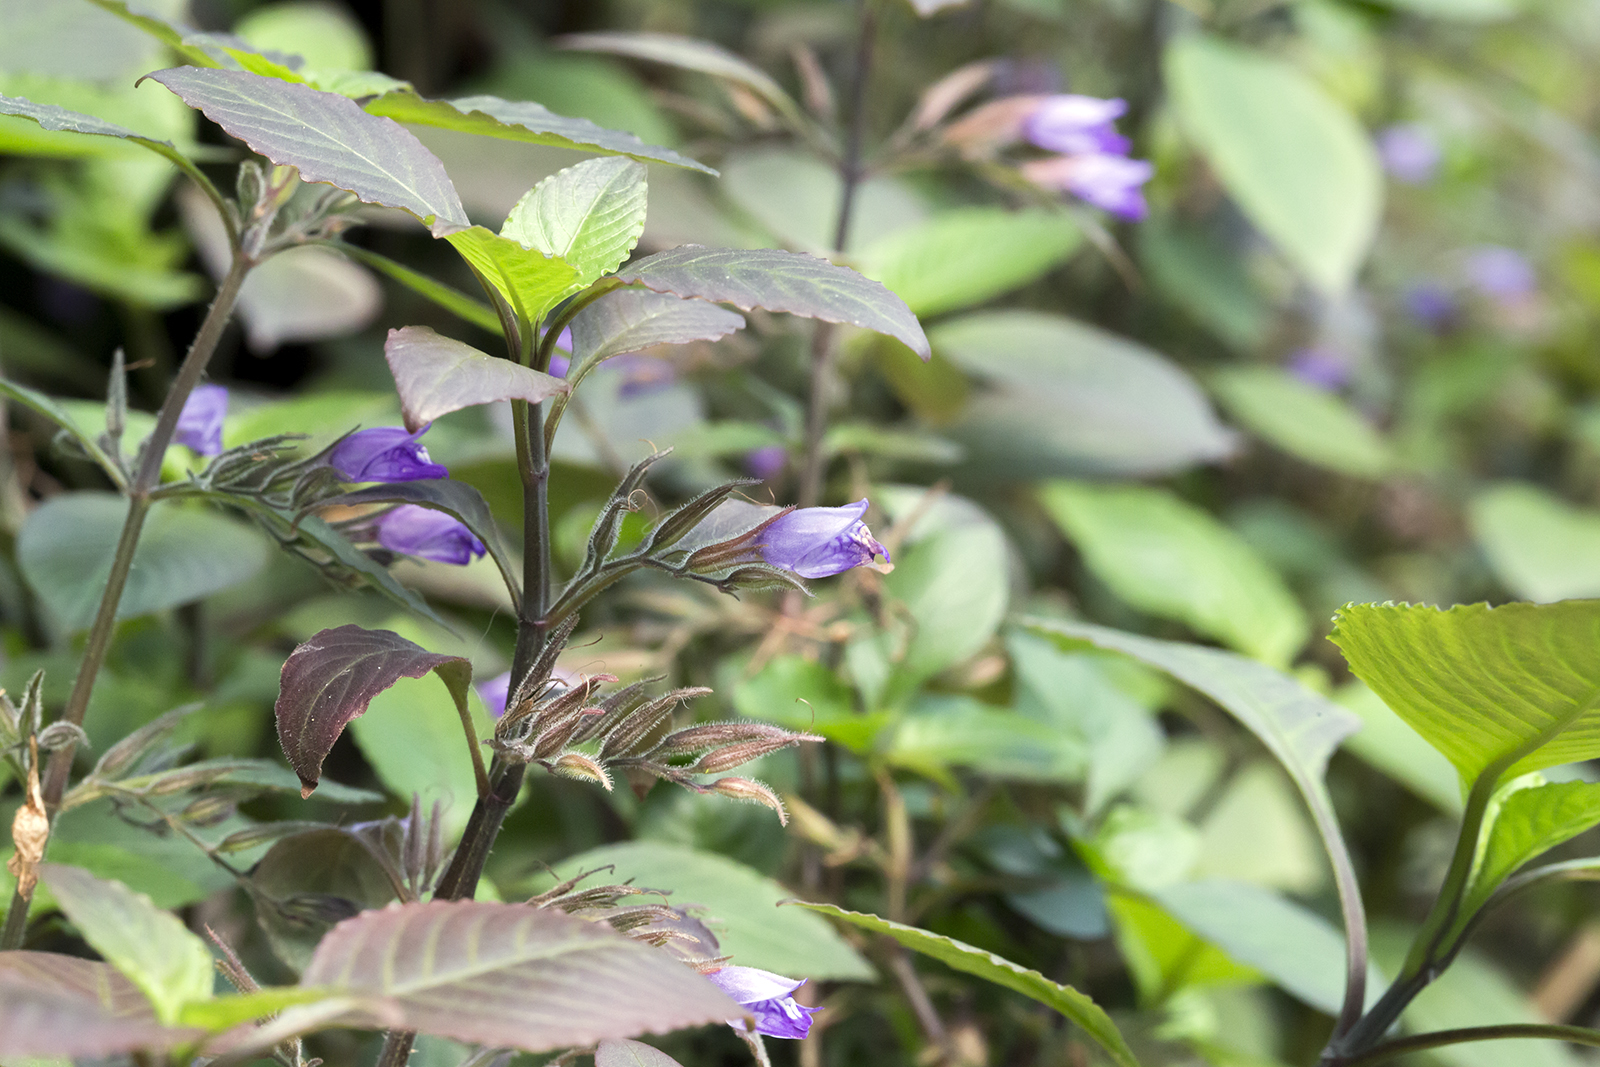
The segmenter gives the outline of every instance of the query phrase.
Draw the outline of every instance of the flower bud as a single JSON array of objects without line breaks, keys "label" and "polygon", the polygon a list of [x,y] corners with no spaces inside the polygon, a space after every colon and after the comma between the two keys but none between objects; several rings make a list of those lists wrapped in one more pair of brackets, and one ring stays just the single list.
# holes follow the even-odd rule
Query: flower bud
[{"label": "flower bud", "polygon": [[793,747],[803,741],[822,741],[822,738],[809,735],[788,734],[783,736],[739,743],[706,754],[690,769],[694,773],[716,773],[730,769],[788,747]]},{"label": "flower bud", "polygon": [[565,753],[556,759],[551,768],[552,772],[565,777],[594,782],[600,785],[609,793],[613,788],[613,782],[611,777],[598,761],[579,753]]},{"label": "flower bud", "polygon": [[731,776],[716,780],[707,786],[708,790],[723,796],[742,801],[756,803],[768,807],[777,813],[781,825],[787,825],[788,817],[780,798],[771,788],[756,780]]}]

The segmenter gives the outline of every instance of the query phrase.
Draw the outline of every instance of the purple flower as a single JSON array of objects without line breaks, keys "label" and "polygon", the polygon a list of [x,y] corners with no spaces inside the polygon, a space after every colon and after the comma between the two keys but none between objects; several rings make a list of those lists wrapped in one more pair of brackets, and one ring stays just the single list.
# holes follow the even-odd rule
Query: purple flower
[{"label": "purple flower", "polygon": [[1435,136],[1426,125],[1412,123],[1391,125],[1378,133],[1377,140],[1378,153],[1385,170],[1397,180],[1407,184],[1418,185],[1431,181],[1437,172],[1443,154]]},{"label": "purple flower", "polygon": [[1424,326],[1435,331],[1444,331],[1451,325],[1459,310],[1456,298],[1445,286],[1433,281],[1421,281],[1409,287],[1403,294],[1402,301],[1407,313]]},{"label": "purple flower", "polygon": [[1483,295],[1499,303],[1514,303],[1532,296],[1536,290],[1537,278],[1533,267],[1526,258],[1516,251],[1507,247],[1490,245],[1477,248],[1468,253],[1463,265],[1464,272],[1469,282]]},{"label": "purple flower", "polygon": [[188,447],[199,455],[213,456],[222,452],[222,430],[228,404],[228,391],[223,385],[201,384],[194,388],[181,410],[174,432],[173,441]]},{"label": "purple flower", "polygon": [[375,522],[375,537],[378,544],[394,552],[448,564],[464,565],[485,554],[486,547],[466,526],[446,513],[411,504],[404,504],[380,516]]},{"label": "purple flower", "polygon": [[873,536],[862,520],[869,503],[864,499],[853,504],[840,507],[815,507],[796,510],[780,517],[762,530],[761,557],[770,565],[791,571],[804,578],[828,577],[862,565],[874,565],[875,557],[881,554],[887,562],[889,553]]},{"label": "purple flower", "polygon": [[495,718],[499,718],[504,713],[509,694],[510,672],[506,671],[495,677],[480,683],[475,688],[480,698],[486,707]]},{"label": "purple flower", "polygon": [[744,467],[749,474],[764,481],[773,479],[782,473],[787,463],[788,453],[784,446],[775,444],[760,447],[747,452],[744,458]]},{"label": "purple flower", "polygon": [[1315,388],[1331,392],[1342,388],[1349,379],[1350,369],[1347,363],[1337,352],[1321,347],[1308,347],[1295,352],[1288,361],[1287,368],[1292,375]]},{"label": "purple flower", "polygon": [[1069,192],[1090,203],[1127,220],[1136,221],[1146,217],[1147,206],[1140,187],[1154,175],[1152,163],[1110,154],[1071,155],[1024,162],[1020,168],[1024,177],[1038,185]]},{"label": "purple flower", "polygon": [[447,468],[432,462],[426,450],[417,440],[427,430],[427,426],[413,435],[400,427],[379,427],[355,431],[339,443],[329,457],[328,464],[351,482],[398,482],[449,477]]},{"label": "purple flower", "polygon": [[562,329],[555,342],[555,347],[558,351],[552,353],[548,373],[556,377],[565,377],[570,366],[570,356],[573,346],[571,326]]},{"label": "purple flower", "polygon": [[[812,1021],[811,1016],[822,1009],[802,1006],[793,999],[792,993],[806,981],[794,980],[761,969],[732,965],[710,973],[705,976],[743,1006],[755,1020],[757,1034],[788,1039],[803,1039],[809,1031]],[[741,1030],[746,1029],[744,1020],[729,1020],[729,1025]]]},{"label": "purple flower", "polygon": [[1131,147],[1130,141],[1115,131],[1112,122],[1126,112],[1127,106],[1123,99],[1103,99],[1082,95],[1067,94],[1050,96],[1023,123],[1026,138],[1040,148],[1069,155],[1125,155]]}]

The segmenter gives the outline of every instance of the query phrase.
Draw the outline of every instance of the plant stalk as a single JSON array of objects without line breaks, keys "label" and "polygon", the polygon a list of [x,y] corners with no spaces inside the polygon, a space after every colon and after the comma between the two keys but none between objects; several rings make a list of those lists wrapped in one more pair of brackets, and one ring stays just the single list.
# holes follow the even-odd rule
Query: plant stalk
[{"label": "plant stalk", "polygon": [[1500,1024],[1432,1032],[1393,1040],[1353,1056],[1332,1061],[1338,1067],[1366,1067],[1403,1055],[1451,1045],[1480,1041],[1526,1038],[1556,1040],[1600,1048],[1600,1031],[1578,1026],[1554,1024]]}]

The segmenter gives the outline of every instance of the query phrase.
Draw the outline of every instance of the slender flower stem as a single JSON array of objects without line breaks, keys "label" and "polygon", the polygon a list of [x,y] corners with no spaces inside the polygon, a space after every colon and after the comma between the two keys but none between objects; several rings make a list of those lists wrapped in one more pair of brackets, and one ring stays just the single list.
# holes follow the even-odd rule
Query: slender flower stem
[{"label": "slender flower stem", "polygon": [[1339,1067],[1366,1067],[1403,1055],[1451,1045],[1482,1041],[1524,1038],[1557,1040],[1600,1048],[1600,1031],[1578,1026],[1551,1024],[1501,1024],[1431,1032],[1389,1041],[1361,1053],[1333,1061]]}]

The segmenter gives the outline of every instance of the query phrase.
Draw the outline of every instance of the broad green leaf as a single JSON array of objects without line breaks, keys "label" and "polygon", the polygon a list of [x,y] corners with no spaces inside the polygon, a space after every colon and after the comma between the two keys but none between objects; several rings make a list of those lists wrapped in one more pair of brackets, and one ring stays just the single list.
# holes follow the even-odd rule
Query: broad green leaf
[{"label": "broad green leaf", "polygon": [[601,1040],[740,1018],[744,1010],[714,985],[666,953],[618,933],[603,924],[528,905],[465,901],[434,901],[365,912],[338,925],[322,940],[300,980],[303,987],[321,986],[392,998],[401,1015],[397,1026],[463,1041],[535,1051],[590,1044]]},{"label": "broad green leaf", "polygon": [[1212,377],[1211,386],[1234,417],[1266,441],[1303,460],[1357,478],[1380,478],[1393,466],[1393,455],[1383,436],[1339,397],[1310,385],[1277,368],[1251,367],[1225,370]]},{"label": "broad green leaf", "polygon": [[627,258],[644,230],[647,194],[646,169],[642,163],[622,156],[587,160],[545,178],[519,200],[505,221],[500,235],[568,262],[578,273],[578,284],[586,286],[616,268]]},{"label": "broad green leaf", "polygon": [[891,763],[921,772],[939,780],[950,780],[949,767],[964,767],[993,778],[1048,783],[1069,783],[1082,780],[1088,766],[1088,751],[1082,739],[1014,711],[990,706],[968,697],[924,697],[900,719],[883,754]]},{"label": "broad green leaf", "polygon": [[582,287],[576,269],[564,260],[527,247],[509,238],[500,236],[481,226],[473,226],[446,237],[473,269],[494,287],[521,319],[535,323],[564,298]]},{"label": "broad green leaf", "polygon": [[578,50],[604,52],[668,65],[731,81],[752,91],[781,115],[795,128],[807,128],[810,124],[791,97],[769,76],[737,55],[707,41],[673,34],[641,32],[608,32],[566,35],[557,42],[563,47]]},{"label": "broad green leaf", "polygon": [[1489,806],[1475,864],[1462,905],[1459,924],[1474,915],[1504,881],[1519,868],[1541,854],[1600,823],[1600,785],[1580,781],[1548,783],[1537,773],[1508,782]]},{"label": "broad green leaf", "polygon": [[344,96],[241,71],[180,67],[149,75],[255,151],[278,164],[296,167],[307,182],[329,184],[352,192],[364,202],[404,209],[429,225],[436,238],[459,232],[470,225],[460,200],[441,162],[410,133],[394,122],[366,112]]},{"label": "broad green leaf", "polygon": [[764,309],[857,326],[896,338],[926,359],[931,352],[922,328],[903,301],[885,287],[851,270],[810,255],[773,250],[728,250],[686,245],[635,261],[615,274],[620,281],[679,296],[731,304],[743,310]]},{"label": "broad green leaf", "polygon": [[558,863],[553,876],[566,879],[605,865],[615,869],[595,876],[595,885],[631,881],[635,885],[672,894],[666,901],[672,907],[688,907],[707,921],[720,941],[720,952],[732,956],[735,963],[757,967],[796,978],[872,981],[873,969],[827,923],[805,913],[781,909],[778,904],[793,897],[792,890],[727,857],[660,842],[636,841],[593,849]]},{"label": "broad green leaf", "polygon": [[202,940],[188,930],[174,915],[159,909],[148,899],[117,882],[98,879],[77,868],[50,863],[40,865],[40,875],[63,911],[90,945],[148,996],[159,1020],[167,1025],[177,1022],[184,1005],[212,997],[214,974],[211,954]]},{"label": "broad green leaf", "polygon": [[0,951],[0,1056],[22,1065],[25,1057],[72,1057],[98,1059],[132,1051],[158,1052],[203,1036],[200,1030],[171,1028],[160,1025],[148,1000],[138,987],[110,964],[53,953],[33,951]]},{"label": "broad green leaf", "polygon": [[973,207],[944,212],[919,225],[898,230],[863,249],[858,257],[863,273],[884,283],[918,315],[933,315],[978,304],[1029,283],[1070,257],[1082,241],[1081,232],[1068,216],[1060,212],[1038,209],[1015,211],[991,207]]},{"label": "broad green leaf", "polygon": [[18,402],[56,425],[68,433],[117,485],[122,485],[126,477],[99,444],[95,435],[79,425],[67,408],[59,401],[47,395],[16,383],[0,379],[0,395]]},{"label": "broad green leaf", "polygon": [[407,90],[388,91],[364,104],[370,114],[388,117],[399,122],[439,127],[460,132],[508,140],[626,156],[642,160],[661,162],[714,175],[717,171],[667,148],[648,144],[630,133],[607,129],[585,119],[559,115],[532,101],[510,101],[487,95],[477,95],[448,100],[427,100]]},{"label": "broad green leaf", "polygon": [[1474,537],[1501,583],[1519,598],[1547,602],[1600,595],[1600,512],[1578,508],[1529,482],[1501,482],[1479,493],[1469,504],[1468,519]]},{"label": "broad green leaf", "polygon": [[1133,476],[1169,473],[1229,456],[1235,449],[1235,435],[1218,421],[1201,389],[1182,369],[1146,347],[1064,317],[1028,311],[995,311],[966,315],[936,327],[931,338],[940,355],[991,385],[967,403],[959,421],[948,431],[991,475],[1012,480],[1041,475],[1092,474]]},{"label": "broad green leaf", "polygon": [[1123,600],[1144,612],[1181,621],[1195,630],[1278,667],[1290,663],[1309,636],[1309,620],[1280,577],[1235,533],[1205,512],[1160,489],[1137,486],[1096,486],[1084,483],[1054,482],[1040,490],[1045,508],[1078,549],[1090,571]]},{"label": "broad green leaf", "polygon": [[1138,1067],[1138,1062],[1109,1016],[1088,997],[1072,987],[1055,983],[1037,972],[955,939],[867,914],[841,909],[833,905],[796,902],[799,906],[837,918],[869,931],[889,936],[904,947],[938,960],[953,968],[1020,993],[1059,1012],[1082,1029],[1099,1044],[1119,1067]]},{"label": "broad green leaf", "polygon": [[1398,716],[1368,687],[1360,681],[1353,681],[1333,694],[1335,700],[1362,720],[1362,727],[1346,739],[1343,745],[1345,749],[1407,787],[1448,814],[1459,815],[1464,808],[1460,780],[1454,766]]},{"label": "broad green leaf", "polygon": [[1331,294],[1348,290],[1375,236],[1382,204],[1382,181],[1375,150],[1357,120],[1307,75],[1286,61],[1209,36],[1197,34],[1178,38],[1167,46],[1163,68],[1179,122],[1204,155],[1239,208],[1313,283]]},{"label": "broad green leaf", "polygon": [[826,456],[849,455],[871,456],[911,463],[954,464],[962,459],[964,451],[960,446],[936,435],[911,429],[897,429],[864,421],[860,422],[834,422],[823,438],[822,450]]},{"label": "broad green leaf", "polygon": [[302,796],[309,796],[319,781],[323,761],[349,722],[365,713],[373,698],[403,677],[420,678],[431,671],[437,674],[448,690],[462,719],[469,714],[465,695],[471,679],[471,665],[464,657],[433,653],[388,630],[368,630],[352,624],[321,631],[295,648],[283,665],[279,694],[274,709],[280,744],[302,783]]},{"label": "broad green leaf", "polygon": [[343,9],[320,4],[291,2],[265,5],[248,13],[234,25],[232,32],[262,53],[274,52],[300,57],[308,68],[318,71],[364,71],[372,65],[372,49],[360,24]]},{"label": "broad green leaf", "polygon": [[352,544],[348,538],[316,515],[299,517],[292,515],[268,510],[271,518],[267,520],[278,536],[291,541],[296,533],[326,554],[339,566],[362,577],[377,591],[400,606],[422,617],[449,628],[416,591],[400,584],[388,570]]},{"label": "broad green leaf", "polygon": [[1142,1004],[1153,1008],[1168,1000],[1175,991],[1213,987],[1233,987],[1256,984],[1262,980],[1260,973],[1227,955],[1222,949],[1194,933],[1157,904],[1140,895],[1109,893],[1106,905],[1114,921],[1117,946],[1139,991]]},{"label": "broad green leaf", "polygon": [[406,428],[414,434],[441,416],[466,407],[517,398],[536,404],[570,388],[563,380],[502,358],[494,357],[460,341],[445,337],[422,325],[390,330],[383,349],[399,395]]},{"label": "broad green leaf", "polygon": [[[744,243],[774,245],[825,256],[835,251],[844,186],[837,167],[808,151],[790,148],[758,147],[732,151],[721,161],[722,177],[716,188],[764,231]],[[924,222],[929,212],[923,197],[902,180],[889,174],[865,177],[855,188],[851,218],[841,249],[854,250],[871,245],[895,231]]]},{"label": "broad green leaf", "polygon": [[819,662],[796,655],[777,655],[766,662],[759,671],[748,673],[746,666],[731,658],[725,666],[733,677],[718,688],[730,692],[734,707],[742,716],[774,722],[793,730],[816,733],[861,755],[872,749],[880,731],[887,725],[888,717],[877,713],[856,713],[852,690],[835,672]]},{"label": "broad green leaf", "polygon": [[272,952],[293,970],[300,971],[308,964],[318,942],[339,919],[363,910],[382,908],[396,899],[395,883],[376,858],[370,840],[363,840],[355,830],[326,826],[292,831],[273,842],[250,871],[245,885]]},{"label": "broad green leaf", "polygon": [[[266,545],[255,531],[214,512],[167,501],[158,501],[149,509],[117,614],[119,618],[131,618],[198,600],[249,579],[267,563]],[[127,511],[127,499],[110,493],[86,491],[59,495],[29,514],[17,539],[17,561],[25,579],[66,630],[86,629],[95,617]]]},{"label": "broad green leaf", "polygon": [[1423,605],[1352,604],[1339,611],[1331,637],[1356,673],[1402,718],[1453,763],[1467,783],[1491,768],[1498,778],[1600,756],[1600,601],[1582,600],[1554,604],[1458,605],[1445,610]]},{"label": "broad green leaf", "polygon": [[1258,759],[1246,764],[1218,785],[1198,818],[1200,829],[1200,855],[1193,873],[1196,878],[1218,878],[1243,882],[1305,896],[1312,896],[1326,886],[1326,871],[1315,832],[1290,782],[1273,760]]}]

